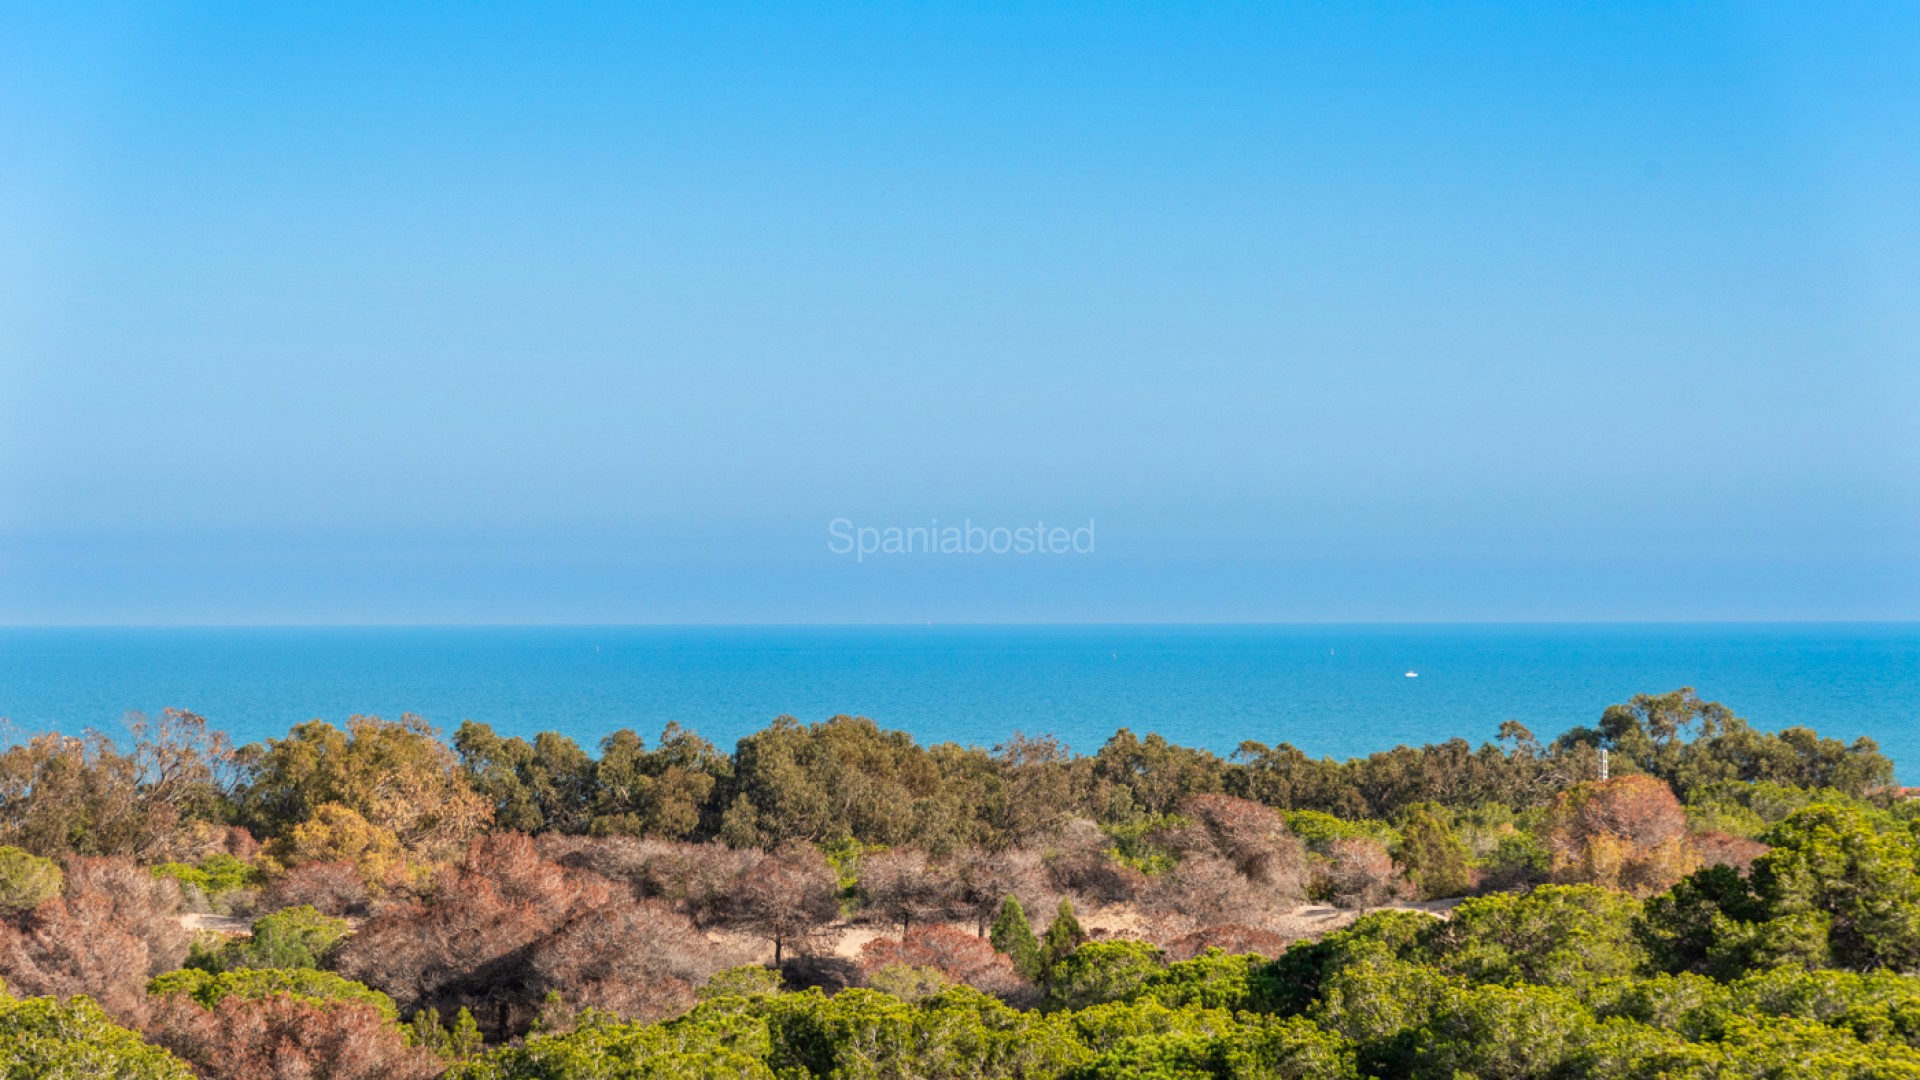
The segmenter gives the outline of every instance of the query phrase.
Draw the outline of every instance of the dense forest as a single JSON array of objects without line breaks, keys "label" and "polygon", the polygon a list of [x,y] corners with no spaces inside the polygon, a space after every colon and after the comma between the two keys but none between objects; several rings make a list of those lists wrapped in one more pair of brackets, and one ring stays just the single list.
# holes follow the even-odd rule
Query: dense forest
[{"label": "dense forest", "polygon": [[554,732],[523,740],[468,722],[446,737],[414,717],[302,723],[282,738],[239,747],[191,712],[132,719],[124,736],[21,736],[0,756],[0,1076],[544,1080],[693,1077],[1328,1078],[1920,1077],[1920,811],[1871,740],[1841,743],[1800,727],[1767,734],[1685,689],[1638,697],[1546,742],[1511,720],[1480,747],[1459,739],[1341,762],[1250,741],[1228,758],[1121,730],[1090,756],[1024,735],[992,748],[929,746],[860,718],[779,719],[726,752],[676,726],[651,745],[623,730],[589,750]]}]

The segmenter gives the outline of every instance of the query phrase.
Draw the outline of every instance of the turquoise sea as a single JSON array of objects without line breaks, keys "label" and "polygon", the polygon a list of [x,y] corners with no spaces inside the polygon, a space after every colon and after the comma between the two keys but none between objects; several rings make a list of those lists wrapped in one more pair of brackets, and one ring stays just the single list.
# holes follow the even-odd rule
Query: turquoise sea
[{"label": "turquoise sea", "polygon": [[1802,723],[1835,737],[1872,736],[1895,759],[1904,782],[1920,783],[1920,624],[1660,625],[1356,625],[1023,627],[0,629],[0,712],[15,730],[119,731],[126,712],[174,706],[198,711],[241,742],[277,735],[299,720],[416,712],[448,730],[469,717],[513,734],[558,729],[590,747],[614,728],[633,727],[650,739],[670,720],[692,727],[724,747],[783,712],[811,722],[838,713],[862,714],[930,741],[991,745],[1015,731],[1056,736],[1088,753],[1120,726],[1227,753],[1244,740],[1293,743],[1314,754],[1341,757],[1457,736],[1486,741],[1504,719],[1518,719],[1543,737],[1598,718],[1606,704],[1690,684],[1766,729]]}]

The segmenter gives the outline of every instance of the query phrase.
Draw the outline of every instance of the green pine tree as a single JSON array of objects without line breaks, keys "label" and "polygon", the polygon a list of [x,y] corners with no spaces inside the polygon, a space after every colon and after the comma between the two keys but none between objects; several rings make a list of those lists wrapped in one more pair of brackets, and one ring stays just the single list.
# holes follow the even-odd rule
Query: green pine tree
[{"label": "green pine tree", "polygon": [[1009,957],[1020,974],[1032,981],[1037,981],[1041,973],[1041,955],[1040,944],[1034,933],[1021,905],[1016,897],[1009,895],[1003,901],[989,931],[989,938],[995,950]]},{"label": "green pine tree", "polygon": [[1418,889],[1422,899],[1438,899],[1461,895],[1472,887],[1471,853],[1440,818],[1424,806],[1418,806],[1408,817],[1401,831],[1401,843],[1395,858]]},{"label": "green pine tree", "polygon": [[1042,961],[1045,969],[1049,970],[1076,949],[1087,938],[1079,923],[1070,898],[1062,897],[1055,918],[1047,930],[1041,944]]},{"label": "green pine tree", "polygon": [[450,1056],[456,1060],[464,1060],[478,1055],[485,1049],[482,1035],[473,1014],[463,1005],[458,1011],[449,1042]]}]

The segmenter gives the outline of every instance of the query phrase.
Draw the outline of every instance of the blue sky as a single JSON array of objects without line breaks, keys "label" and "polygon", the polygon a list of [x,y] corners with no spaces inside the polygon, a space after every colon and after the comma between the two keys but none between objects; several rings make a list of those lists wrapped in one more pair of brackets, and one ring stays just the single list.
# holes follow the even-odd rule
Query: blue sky
[{"label": "blue sky", "polygon": [[[1909,5],[701,5],[45,5],[0,13],[0,623],[573,622],[1920,618],[1920,9]],[[919,525],[1098,522],[1093,556],[846,559],[827,550],[829,521]]]}]

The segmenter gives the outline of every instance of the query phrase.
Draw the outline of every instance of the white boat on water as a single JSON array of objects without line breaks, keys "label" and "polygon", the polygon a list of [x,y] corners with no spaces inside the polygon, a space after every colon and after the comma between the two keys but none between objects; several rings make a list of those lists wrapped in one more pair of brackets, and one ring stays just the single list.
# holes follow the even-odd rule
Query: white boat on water
[{"label": "white boat on water", "polygon": [[1410,670],[1405,673],[1405,678],[1418,678],[1418,673]]}]

